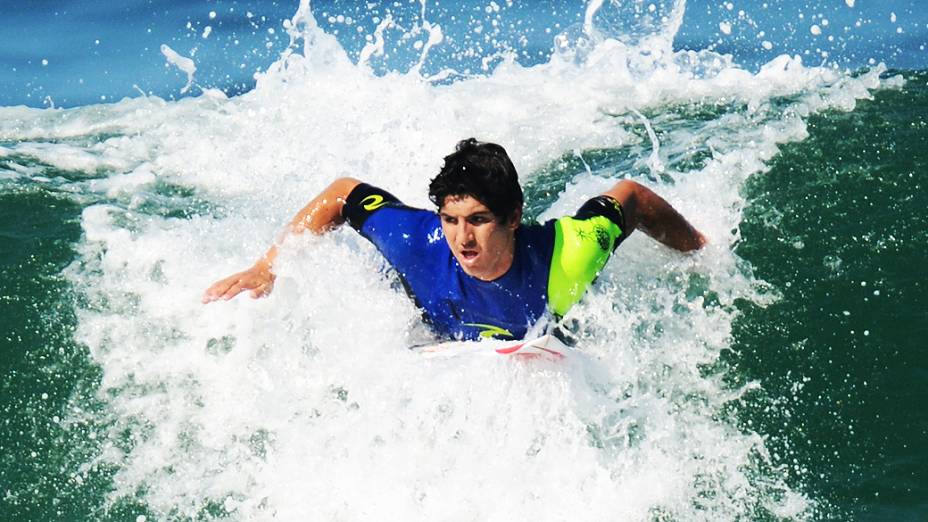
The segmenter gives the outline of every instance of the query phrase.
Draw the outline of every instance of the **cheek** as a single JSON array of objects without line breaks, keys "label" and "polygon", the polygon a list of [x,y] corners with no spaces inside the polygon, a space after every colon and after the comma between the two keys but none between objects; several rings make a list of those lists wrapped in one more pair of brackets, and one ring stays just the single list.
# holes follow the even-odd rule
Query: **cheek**
[{"label": "cheek", "polygon": [[497,250],[505,246],[506,240],[506,233],[498,227],[488,227],[480,236],[478,240],[486,247],[493,250]]},{"label": "cheek", "polygon": [[454,227],[446,224],[442,222],[441,226],[443,234],[445,238],[449,243],[453,242],[455,231]]}]

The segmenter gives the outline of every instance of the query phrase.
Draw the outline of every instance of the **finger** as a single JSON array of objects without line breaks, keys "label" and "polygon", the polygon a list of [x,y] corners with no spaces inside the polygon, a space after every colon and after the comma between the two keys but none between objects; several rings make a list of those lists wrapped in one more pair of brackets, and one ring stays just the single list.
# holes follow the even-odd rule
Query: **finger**
[{"label": "finger", "polygon": [[243,284],[241,280],[238,280],[223,293],[220,297],[221,299],[226,300],[231,299],[243,291]]},{"label": "finger", "polygon": [[238,279],[234,276],[225,278],[216,282],[207,289],[204,293],[202,300],[203,303],[207,303],[212,302],[220,298],[230,287],[233,283],[234,284]]}]

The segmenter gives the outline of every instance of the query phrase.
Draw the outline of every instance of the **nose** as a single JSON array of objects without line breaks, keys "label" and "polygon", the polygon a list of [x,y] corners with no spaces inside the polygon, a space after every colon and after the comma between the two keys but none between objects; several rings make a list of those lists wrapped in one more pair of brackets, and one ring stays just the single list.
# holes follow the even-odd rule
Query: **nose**
[{"label": "nose", "polygon": [[469,247],[475,245],[475,236],[473,226],[465,220],[460,220],[458,224],[458,231],[457,231],[459,240],[464,247]]}]

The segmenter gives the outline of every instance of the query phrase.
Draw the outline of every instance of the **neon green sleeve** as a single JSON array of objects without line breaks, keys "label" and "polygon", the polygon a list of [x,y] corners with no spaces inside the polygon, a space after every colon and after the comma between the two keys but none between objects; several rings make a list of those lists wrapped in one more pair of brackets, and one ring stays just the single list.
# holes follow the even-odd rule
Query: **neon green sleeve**
[{"label": "neon green sleeve", "polygon": [[607,217],[599,215],[581,219],[566,216],[555,221],[555,242],[548,282],[548,306],[557,316],[563,316],[572,306],[576,304],[607,262],[617,239],[622,233],[620,227]]}]

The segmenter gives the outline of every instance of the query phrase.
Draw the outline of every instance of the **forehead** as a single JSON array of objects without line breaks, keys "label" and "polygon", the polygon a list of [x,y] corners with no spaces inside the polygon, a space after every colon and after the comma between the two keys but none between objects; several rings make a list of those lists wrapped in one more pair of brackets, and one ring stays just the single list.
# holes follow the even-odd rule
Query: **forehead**
[{"label": "forehead", "polygon": [[447,196],[439,210],[440,213],[452,216],[467,216],[480,213],[492,213],[489,208],[478,200],[468,195],[462,196]]}]

